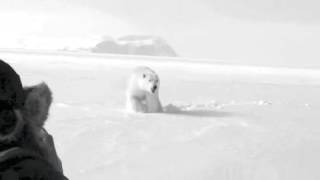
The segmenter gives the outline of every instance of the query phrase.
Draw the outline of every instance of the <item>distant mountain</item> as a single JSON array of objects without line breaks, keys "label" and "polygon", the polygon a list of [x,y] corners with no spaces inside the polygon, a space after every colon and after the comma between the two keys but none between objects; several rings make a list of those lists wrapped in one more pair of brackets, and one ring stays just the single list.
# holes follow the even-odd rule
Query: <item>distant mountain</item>
[{"label": "distant mountain", "polygon": [[108,38],[99,43],[94,47],[90,49],[92,51],[90,52],[99,53],[104,53],[123,54],[138,55],[161,56],[169,56],[173,57],[178,55],[176,53],[173,49],[166,41],[161,38],[152,36],[128,35],[130,36],[126,36],[116,39]]}]

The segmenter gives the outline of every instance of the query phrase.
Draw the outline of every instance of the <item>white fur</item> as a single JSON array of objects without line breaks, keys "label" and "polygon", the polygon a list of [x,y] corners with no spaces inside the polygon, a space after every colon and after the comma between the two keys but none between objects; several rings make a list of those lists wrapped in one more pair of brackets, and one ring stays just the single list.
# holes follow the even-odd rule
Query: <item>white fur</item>
[{"label": "white fur", "polygon": [[[159,96],[160,81],[158,75],[151,69],[147,67],[139,67],[135,68],[129,80],[127,89],[126,93],[127,99],[126,105],[127,107],[127,111],[132,112],[138,112],[149,113],[162,112],[162,106],[160,101]],[[154,91],[154,87],[156,87],[155,89]]]}]

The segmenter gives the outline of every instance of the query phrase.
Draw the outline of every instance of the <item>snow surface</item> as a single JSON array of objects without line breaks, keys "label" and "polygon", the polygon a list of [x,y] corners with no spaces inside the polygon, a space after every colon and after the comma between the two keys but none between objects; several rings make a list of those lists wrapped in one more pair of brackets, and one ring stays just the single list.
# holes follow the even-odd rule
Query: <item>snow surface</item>
[{"label": "snow surface", "polygon": [[[45,80],[53,90],[54,101],[46,128],[53,134],[58,152],[63,162],[65,173],[70,179],[160,180],[281,180],[320,179],[320,131],[319,114],[320,70],[258,67],[172,58],[155,58],[80,54],[1,51],[0,57],[13,65],[20,74],[25,85],[31,85]],[[160,97],[165,108],[165,114],[129,114],[124,111],[126,81],[132,68],[139,65],[151,66],[161,77]]]}]

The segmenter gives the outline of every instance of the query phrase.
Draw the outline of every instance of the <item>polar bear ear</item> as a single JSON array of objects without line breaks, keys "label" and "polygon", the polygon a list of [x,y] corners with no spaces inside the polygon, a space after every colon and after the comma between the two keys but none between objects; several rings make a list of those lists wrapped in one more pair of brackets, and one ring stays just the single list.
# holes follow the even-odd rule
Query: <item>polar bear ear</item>
[{"label": "polar bear ear", "polygon": [[52,94],[47,84],[45,83],[40,83],[40,84],[33,86],[28,87],[24,87],[25,99],[24,108],[23,106],[22,112],[23,118],[28,122],[38,127],[43,127],[44,123],[47,119],[49,113],[49,109],[52,102]]}]

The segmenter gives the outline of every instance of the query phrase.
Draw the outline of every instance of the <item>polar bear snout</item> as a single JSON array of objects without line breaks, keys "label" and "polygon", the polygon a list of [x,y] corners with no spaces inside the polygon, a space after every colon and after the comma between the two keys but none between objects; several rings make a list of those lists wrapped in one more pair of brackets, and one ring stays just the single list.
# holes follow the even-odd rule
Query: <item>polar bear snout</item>
[{"label": "polar bear snout", "polygon": [[154,93],[155,93],[158,87],[159,86],[155,85],[153,87],[152,85],[151,92]]}]

